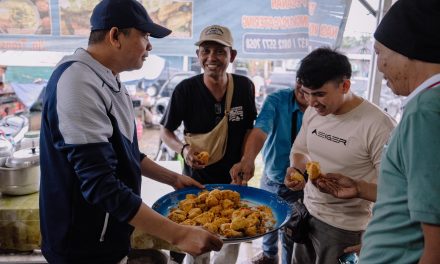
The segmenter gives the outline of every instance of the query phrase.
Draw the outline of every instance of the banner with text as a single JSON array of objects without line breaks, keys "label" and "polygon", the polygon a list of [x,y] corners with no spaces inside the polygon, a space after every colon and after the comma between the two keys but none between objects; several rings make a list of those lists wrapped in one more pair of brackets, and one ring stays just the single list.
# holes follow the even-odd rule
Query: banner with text
[{"label": "banner with text", "polygon": [[[154,54],[163,55],[195,55],[195,44],[201,30],[208,25],[218,24],[230,27],[234,38],[234,48],[238,50],[238,56],[242,58],[262,58],[266,59],[301,58],[312,49],[319,46],[339,47],[352,0],[233,0],[222,2],[215,0],[140,0],[154,21],[173,30],[172,36],[162,39],[151,39]],[[100,0],[0,0],[0,50],[72,51],[79,47],[86,47],[90,27],[89,18],[94,7]]]}]

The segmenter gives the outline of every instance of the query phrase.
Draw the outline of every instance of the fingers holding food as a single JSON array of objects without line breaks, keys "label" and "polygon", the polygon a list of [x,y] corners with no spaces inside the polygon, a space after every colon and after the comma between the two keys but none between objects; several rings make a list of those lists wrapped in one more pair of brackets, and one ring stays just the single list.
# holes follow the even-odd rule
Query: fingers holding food
[{"label": "fingers holding food", "polygon": [[198,153],[195,153],[198,160],[201,165],[207,165],[209,160],[209,156],[210,156],[208,152],[206,151],[202,151]]},{"label": "fingers holding food", "polygon": [[293,181],[304,182],[305,180],[304,176],[297,171],[290,173],[290,179]]},{"label": "fingers holding food", "polygon": [[239,163],[234,164],[231,168],[229,172],[231,176],[232,181],[231,184],[235,184],[239,185],[241,184],[241,180],[239,176],[240,173],[242,173],[242,166],[241,162],[237,162]]},{"label": "fingers holding food", "polygon": [[245,186],[254,175],[255,167],[254,161],[246,160],[242,159],[241,161],[233,165],[231,169],[230,168],[230,173],[232,180],[231,184],[243,185]]},{"label": "fingers holding food", "polygon": [[315,180],[319,178],[321,174],[320,165],[318,162],[311,161],[306,163],[306,168],[308,176],[310,179],[311,180]]},{"label": "fingers holding food", "polygon": [[306,183],[304,178],[300,173],[301,178],[298,177],[300,176],[295,176],[295,173],[299,173],[295,168],[291,167],[290,166],[287,170],[285,178],[284,183],[286,186],[287,187],[294,191],[296,191],[304,189]]},{"label": "fingers holding food", "polygon": [[199,160],[198,155],[204,151],[200,152],[198,152],[200,151],[196,148],[190,145],[188,145],[188,146],[184,148],[182,152],[185,163],[189,166],[194,169],[203,169],[205,165],[201,163],[200,158]]}]

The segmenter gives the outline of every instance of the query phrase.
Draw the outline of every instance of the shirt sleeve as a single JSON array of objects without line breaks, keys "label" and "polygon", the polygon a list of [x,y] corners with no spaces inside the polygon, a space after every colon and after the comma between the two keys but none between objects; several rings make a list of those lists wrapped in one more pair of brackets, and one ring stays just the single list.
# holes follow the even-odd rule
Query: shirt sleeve
[{"label": "shirt sleeve", "polygon": [[264,133],[268,134],[273,130],[274,122],[274,118],[276,111],[277,99],[274,95],[269,95],[265,100],[262,107],[260,112],[256,120],[255,127],[261,129]]},{"label": "shirt sleeve", "polygon": [[[59,126],[61,135],[54,144],[57,149],[66,153],[69,161],[72,165],[79,180],[82,195],[88,202],[101,208],[122,222],[130,220],[137,211],[141,203],[141,198],[116,177],[116,169],[118,162],[115,151],[108,139],[112,136],[113,130],[111,121],[107,114],[107,107],[105,97],[95,86],[90,78],[79,78],[74,83],[68,75],[63,75],[58,84],[57,105],[56,103]],[[71,67],[79,67],[80,63]]]},{"label": "shirt sleeve", "polygon": [[[79,63],[75,63],[67,69],[58,82],[57,87],[56,100],[57,98],[56,110],[58,115],[59,129],[62,134],[63,138],[67,144],[82,144],[104,142],[108,142],[108,138],[112,136],[113,130],[110,119],[107,114],[107,110],[111,106],[106,104],[110,101],[100,89],[96,88],[94,83],[95,79],[87,78],[87,74],[96,75],[88,67]],[[70,72],[78,72],[83,73],[79,78],[77,74],[70,74]]]},{"label": "shirt sleeve", "polygon": [[403,132],[401,136],[401,142],[404,167],[404,172],[407,178],[408,198],[408,204],[411,220],[419,222],[440,225],[440,179],[439,175],[440,171],[439,153],[440,147],[440,130],[439,113],[432,111],[419,109],[420,110],[409,115],[401,125]]},{"label": "shirt sleeve", "polygon": [[301,128],[295,140],[291,150],[291,159],[294,153],[295,154],[301,154],[308,155],[307,141],[306,138],[307,133],[308,129],[309,120],[311,117],[311,111],[314,110],[310,107],[308,107],[305,112],[303,116],[303,119]]}]

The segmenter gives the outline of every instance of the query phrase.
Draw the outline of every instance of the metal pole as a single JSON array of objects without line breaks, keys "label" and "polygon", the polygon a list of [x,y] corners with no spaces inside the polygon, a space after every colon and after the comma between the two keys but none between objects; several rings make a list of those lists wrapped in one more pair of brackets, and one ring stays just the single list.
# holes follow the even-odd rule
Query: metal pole
[{"label": "metal pole", "polygon": [[[383,74],[378,71],[377,66],[377,56],[373,51],[372,57],[370,63],[370,70],[368,86],[368,100],[378,105],[380,104],[381,89],[382,85]],[[378,25],[383,17],[392,5],[393,0],[379,0],[379,9],[376,17],[377,21],[376,25]]]},{"label": "metal pole", "polygon": [[377,17],[377,11],[375,10],[374,9],[367,1],[368,0],[359,0],[360,3],[375,17]]}]

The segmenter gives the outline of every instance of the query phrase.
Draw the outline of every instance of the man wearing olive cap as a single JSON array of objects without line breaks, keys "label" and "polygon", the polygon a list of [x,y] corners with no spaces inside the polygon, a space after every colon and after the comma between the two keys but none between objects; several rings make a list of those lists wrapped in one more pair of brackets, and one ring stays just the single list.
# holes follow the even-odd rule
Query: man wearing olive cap
[{"label": "man wearing olive cap", "polygon": [[[176,152],[182,154],[185,161],[183,173],[190,176],[203,184],[229,184],[232,180],[228,170],[241,159],[244,140],[251,129],[256,116],[256,112],[253,83],[250,79],[244,76],[234,74],[228,75],[226,69],[234,60],[238,52],[233,47],[233,39],[229,29],[219,25],[211,25],[202,30],[199,40],[194,44],[198,47],[197,54],[203,73],[182,81],[176,86],[161,123],[161,139]],[[183,142],[173,133],[183,122],[185,134],[205,134],[213,130],[223,119],[226,114],[227,121],[227,137],[225,153],[221,159],[211,164],[205,164],[197,157],[197,153],[206,150],[204,142],[199,146]],[[239,244],[226,244],[219,254],[215,254],[212,263],[235,263],[238,255]],[[232,82],[233,90],[229,113],[226,110],[226,102],[228,86]],[[193,263],[209,263],[209,253],[196,259]]]},{"label": "man wearing olive cap", "polygon": [[91,31],[87,49],[78,49],[73,55],[63,58],[54,71],[45,90],[41,130],[41,174],[40,213],[43,255],[49,263],[125,263],[130,249],[130,237],[134,227],[167,241],[188,253],[195,255],[222,248],[222,240],[202,228],[179,225],[160,215],[143,203],[140,197],[141,174],[172,186],[177,189],[192,185],[202,188],[203,186],[189,177],[180,175],[159,166],[139,152],[134,113],[131,100],[125,87],[119,80],[119,72],[141,68],[152,47],[149,41],[149,36],[160,38],[167,36],[171,31],[153,22],[142,5],[134,0],[103,0],[94,8],[91,18]]},{"label": "man wearing olive cap", "polygon": [[363,240],[360,258],[360,263],[400,263],[440,263],[440,164],[439,159],[440,137],[440,37],[437,28],[440,23],[440,0],[399,0],[392,6],[379,25],[374,35],[376,40],[374,47],[378,57],[377,62],[378,69],[382,72],[389,88],[397,95],[408,96],[404,102],[402,118],[387,145],[382,159],[378,187],[377,201],[373,210],[373,217],[367,229]]}]

